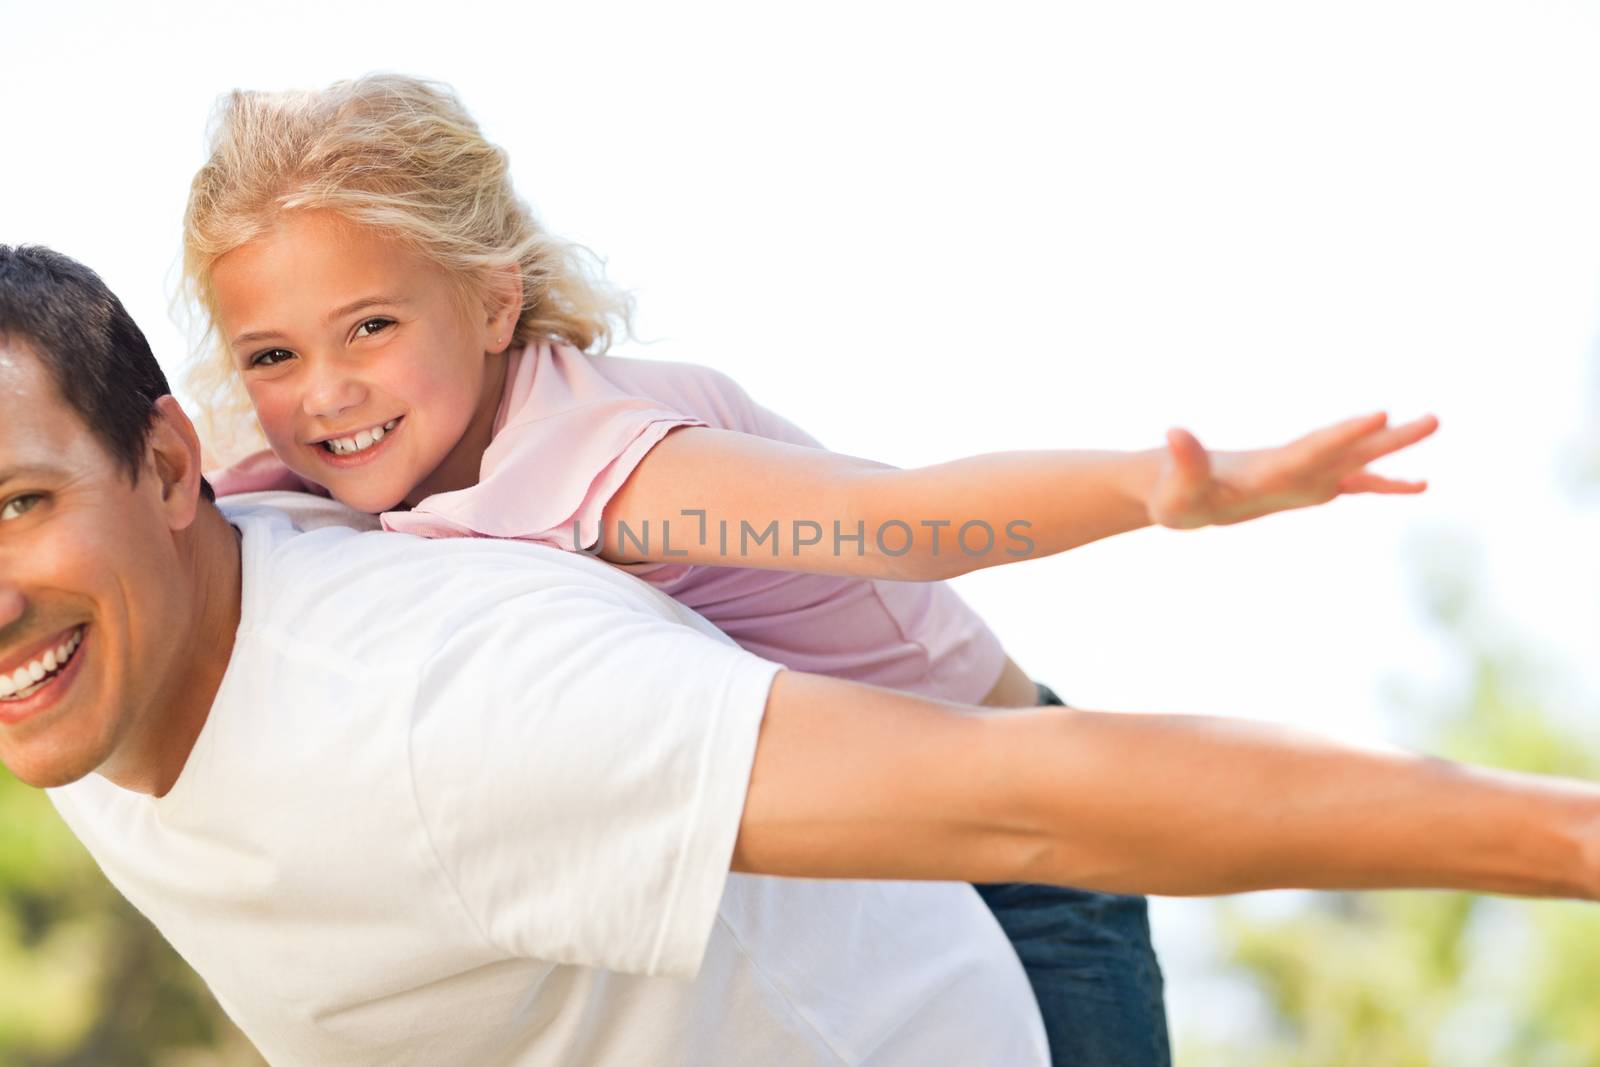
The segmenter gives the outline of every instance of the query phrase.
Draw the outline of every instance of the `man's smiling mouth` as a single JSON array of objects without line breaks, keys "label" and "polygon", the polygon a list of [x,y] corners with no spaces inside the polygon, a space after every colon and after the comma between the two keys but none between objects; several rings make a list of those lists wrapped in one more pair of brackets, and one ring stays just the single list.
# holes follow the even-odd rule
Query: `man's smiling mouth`
[{"label": "man's smiling mouth", "polygon": [[0,702],[24,700],[49,684],[71,661],[82,641],[83,626],[76,627],[69,637],[8,674],[0,674]]}]

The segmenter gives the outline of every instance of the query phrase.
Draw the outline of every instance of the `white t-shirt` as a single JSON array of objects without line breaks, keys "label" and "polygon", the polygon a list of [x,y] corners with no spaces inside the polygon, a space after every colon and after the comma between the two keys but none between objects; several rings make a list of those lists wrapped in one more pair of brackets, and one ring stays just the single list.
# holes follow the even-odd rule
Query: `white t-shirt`
[{"label": "white t-shirt", "polygon": [[[601,561],[538,546],[478,539],[435,541],[335,527],[301,532],[282,511],[230,503],[225,512],[243,534],[243,612],[234,652],[207,721],[174,788],[161,799],[122,790],[96,774],[49,793],[111,880],[206,980],[222,1005],[273,1064],[564,1065],[1046,1065],[1048,1056],[1037,1008],[1014,951],[969,885],[776,879],[728,874],[759,725],[775,666],[736,647],[692,612]],[[302,526],[316,526],[323,501],[298,514]]]}]

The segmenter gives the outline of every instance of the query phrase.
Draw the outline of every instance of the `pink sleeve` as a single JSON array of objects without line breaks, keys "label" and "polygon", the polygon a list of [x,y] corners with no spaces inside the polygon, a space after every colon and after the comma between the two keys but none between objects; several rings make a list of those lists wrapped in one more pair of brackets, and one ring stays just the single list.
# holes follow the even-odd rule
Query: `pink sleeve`
[{"label": "pink sleeve", "polygon": [[703,420],[707,425],[807,447],[823,448],[819,441],[792,423],[756,402],[736,381],[720,371],[693,364],[612,356],[591,357],[591,363],[599,373],[625,392],[654,398],[666,406]]},{"label": "pink sleeve", "polygon": [[329,495],[322,487],[306,481],[286,467],[271,450],[261,450],[226,468],[206,475],[218,498],[245,493],[265,491],[285,491],[308,492],[324,496]]},{"label": "pink sleeve", "polygon": [[466,489],[429,496],[410,511],[387,513],[381,518],[386,529],[432,537],[479,536],[535,541],[568,550],[587,549],[596,543],[603,509],[649,451],[670,431],[681,426],[705,426],[705,422],[644,397],[629,395],[597,373],[582,353],[556,346],[529,348],[509,388],[510,411],[485,453],[479,483]]}]

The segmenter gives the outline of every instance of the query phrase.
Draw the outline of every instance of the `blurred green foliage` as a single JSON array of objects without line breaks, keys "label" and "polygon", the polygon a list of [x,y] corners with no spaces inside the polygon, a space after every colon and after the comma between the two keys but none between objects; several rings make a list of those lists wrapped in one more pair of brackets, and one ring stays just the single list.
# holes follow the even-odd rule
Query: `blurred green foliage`
[{"label": "blurred green foliage", "polygon": [[255,1067],[263,1062],[222,1013],[200,981],[153,928],[116,893],[52,809],[45,795],[0,770],[0,1067]]}]

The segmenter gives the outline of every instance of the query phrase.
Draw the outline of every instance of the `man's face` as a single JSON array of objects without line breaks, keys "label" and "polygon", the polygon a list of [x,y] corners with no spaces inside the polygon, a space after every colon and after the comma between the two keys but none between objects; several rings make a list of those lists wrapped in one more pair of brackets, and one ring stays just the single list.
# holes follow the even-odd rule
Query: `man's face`
[{"label": "man's face", "polygon": [[22,781],[41,788],[69,783],[102,766],[150,725],[148,710],[178,654],[161,639],[188,604],[174,541],[160,506],[161,486],[148,470],[136,486],[61,396],[48,371],[23,340],[0,338],[0,616],[0,760]]}]

